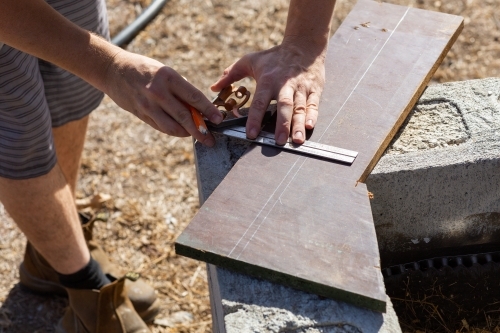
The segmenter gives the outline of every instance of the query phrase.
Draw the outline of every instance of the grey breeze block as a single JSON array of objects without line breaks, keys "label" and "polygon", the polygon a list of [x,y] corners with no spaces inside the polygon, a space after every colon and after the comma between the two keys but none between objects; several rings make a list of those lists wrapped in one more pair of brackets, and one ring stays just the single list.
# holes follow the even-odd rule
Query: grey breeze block
[{"label": "grey breeze block", "polygon": [[485,252],[499,249],[500,240],[500,79],[494,78],[442,84],[429,86],[385,153],[367,180],[367,187],[374,197],[371,204],[381,257],[382,267],[440,256]]},{"label": "grey breeze block", "polygon": [[[449,254],[463,254],[480,249],[485,251],[497,247],[496,240],[500,240],[500,101],[500,79],[485,79],[433,85],[428,87],[367,180],[368,190],[374,195],[371,204],[381,255],[382,267]],[[389,300],[387,313],[383,314],[317,296],[208,265],[210,294],[215,332],[237,333],[256,332],[322,333],[359,332],[401,332],[396,315]],[[195,142],[195,152],[200,203],[204,202],[248,147],[248,143],[224,137],[218,137],[216,147],[208,149]]]}]

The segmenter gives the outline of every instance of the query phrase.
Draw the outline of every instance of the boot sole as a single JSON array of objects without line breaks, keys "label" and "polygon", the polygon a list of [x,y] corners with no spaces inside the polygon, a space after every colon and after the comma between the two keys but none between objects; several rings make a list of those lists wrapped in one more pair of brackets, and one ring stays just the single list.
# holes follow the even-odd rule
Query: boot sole
[{"label": "boot sole", "polygon": [[30,274],[26,269],[22,262],[19,269],[20,283],[21,287],[26,290],[38,294],[46,295],[48,294],[61,296],[66,297],[68,296],[66,291],[64,287],[59,284],[38,278]]},{"label": "boot sole", "polygon": [[139,313],[138,311],[138,314],[142,319],[145,323],[150,323],[154,321],[155,317],[159,314],[160,310],[160,300],[156,299],[147,310],[143,311]]}]

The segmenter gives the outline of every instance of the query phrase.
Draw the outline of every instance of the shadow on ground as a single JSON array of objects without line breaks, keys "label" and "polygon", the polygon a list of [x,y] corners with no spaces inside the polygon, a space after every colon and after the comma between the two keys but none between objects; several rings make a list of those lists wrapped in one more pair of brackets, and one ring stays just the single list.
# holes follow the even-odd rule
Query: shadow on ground
[{"label": "shadow on ground", "polygon": [[7,297],[0,308],[0,333],[49,333],[54,331],[58,321],[62,317],[65,308],[68,304],[67,299],[61,297],[48,295],[37,295],[22,289],[18,283],[10,291]]}]

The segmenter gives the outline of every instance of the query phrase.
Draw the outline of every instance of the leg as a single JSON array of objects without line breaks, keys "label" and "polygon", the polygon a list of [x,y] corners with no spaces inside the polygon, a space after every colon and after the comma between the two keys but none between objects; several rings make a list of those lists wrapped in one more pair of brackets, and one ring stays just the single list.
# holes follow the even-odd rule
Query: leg
[{"label": "leg", "polygon": [[[59,166],[55,165],[56,160],[53,148],[50,113],[45,98],[43,82],[40,73],[37,59],[4,45],[0,52],[0,123],[5,124],[0,133],[0,140],[4,143],[0,147],[0,199],[9,213],[34,246],[42,252],[57,271],[64,274],[69,274],[77,271],[88,263],[90,256],[85,243],[71,190]],[[3,129],[9,125],[8,131]]]},{"label": "leg", "polygon": [[[128,295],[131,291],[140,295],[139,304],[144,310],[144,316],[153,317],[158,311],[154,289],[137,287],[139,282],[119,279],[111,284],[96,261],[91,259],[74,201],[74,195],[80,156],[83,146],[87,121],[87,117],[76,121],[98,105],[103,94],[63,70],[4,45],[0,51],[0,123],[5,125],[0,128],[0,182],[0,200],[29,240],[24,259],[19,271],[22,284],[32,290],[46,292],[63,289],[70,297],[70,306],[55,331],[59,333],[75,332],[144,333],[149,331],[131,303]],[[51,4],[57,5],[71,15],[96,25],[94,32],[106,31],[104,21],[105,1],[88,0],[76,1],[50,0]],[[145,290],[151,293],[144,298]],[[56,149],[60,162],[56,161]]]},{"label": "leg", "polygon": [[71,191],[74,197],[82,152],[84,144],[87,127],[89,116],[87,116],[82,119],[70,122],[62,126],[53,128],[52,130],[59,166],[69,185]]},{"label": "leg", "polygon": [[57,164],[48,174],[39,177],[21,180],[16,180],[4,178],[0,178],[0,198],[6,209],[29,240],[43,255],[56,271],[63,274],[71,274],[83,268],[90,260],[89,252],[85,243],[81,226],[74,203],[73,194],[60,168]]}]

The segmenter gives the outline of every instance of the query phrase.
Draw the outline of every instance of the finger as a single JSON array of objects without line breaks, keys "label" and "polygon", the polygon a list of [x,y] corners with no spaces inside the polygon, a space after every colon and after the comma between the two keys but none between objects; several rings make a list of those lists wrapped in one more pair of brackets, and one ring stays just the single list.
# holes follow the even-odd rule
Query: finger
[{"label": "finger", "polygon": [[[220,123],[223,119],[222,114],[197,88],[192,85],[174,70],[166,66],[159,69],[148,89],[150,96],[159,104],[162,109],[166,111],[178,122],[180,117],[184,122],[187,116],[179,113],[179,110],[186,110],[184,106],[180,109],[173,108],[173,105],[179,105],[179,101],[175,97],[185,102],[194,107],[205,115],[213,123]],[[171,109],[174,114],[170,113]]]},{"label": "finger", "polygon": [[313,92],[308,95],[307,100],[306,108],[305,127],[307,129],[313,129],[315,126],[317,121],[318,115],[318,110],[320,97],[320,93]]},{"label": "finger", "polygon": [[[215,144],[215,140],[212,134],[209,132],[206,134],[202,134],[196,127],[193,119],[191,113],[185,105],[174,97],[170,98],[172,99],[168,99],[168,109],[161,110],[164,115],[158,114],[157,110],[155,113],[155,120],[157,124],[159,123],[158,118],[159,117],[166,119],[166,116],[170,116],[192,136],[198,141],[208,146],[212,146]],[[163,110],[168,110],[168,114],[166,111]]]},{"label": "finger", "polygon": [[139,119],[141,119],[143,121],[154,129],[159,131],[170,135],[170,134],[161,129],[156,123],[155,121],[148,116],[146,115],[145,115]]},{"label": "finger", "polygon": [[137,106],[132,112],[140,119],[155,129],[169,135],[180,136],[189,136],[189,133],[158,106],[158,104],[153,102],[153,99],[149,99],[144,97],[145,96],[140,96],[137,102]]},{"label": "finger", "polygon": [[257,83],[255,94],[249,109],[247,122],[246,127],[247,137],[251,139],[255,139],[258,135],[260,131],[263,117],[268,107],[273,96],[273,92],[270,85],[270,81],[263,79]]},{"label": "finger", "polygon": [[222,75],[211,87],[211,91],[217,92],[228,86],[234,82],[238,81],[246,77],[251,76],[251,54],[246,55],[236,62],[224,70]]},{"label": "finger", "polygon": [[164,110],[159,108],[150,111],[150,116],[145,116],[145,121],[153,127],[166,134],[179,137],[186,137],[190,135],[180,124],[167,114]]},{"label": "finger", "polygon": [[290,127],[293,113],[294,101],[294,90],[290,85],[285,85],[280,91],[278,98],[277,105],[277,115],[276,128],[275,133],[276,143],[280,145],[284,145],[288,140],[290,133]]},{"label": "finger", "polygon": [[202,92],[185,80],[179,75],[179,76],[182,79],[170,86],[172,92],[179,100],[183,101],[192,106],[199,111],[208,119],[213,123],[218,124],[224,119],[219,109],[214,105],[206,98]]},{"label": "finger", "polygon": [[306,111],[306,96],[300,91],[296,91],[294,99],[294,105],[292,121],[292,138],[294,143],[302,144],[305,140],[305,133]]}]

